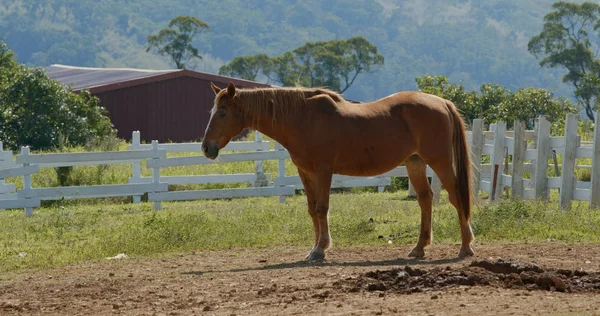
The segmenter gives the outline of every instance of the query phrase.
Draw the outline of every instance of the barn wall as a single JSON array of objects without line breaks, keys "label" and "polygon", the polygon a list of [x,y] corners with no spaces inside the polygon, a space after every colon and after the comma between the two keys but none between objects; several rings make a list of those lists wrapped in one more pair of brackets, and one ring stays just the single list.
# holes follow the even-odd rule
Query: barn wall
[{"label": "barn wall", "polygon": [[[118,130],[118,137],[130,140],[132,131],[139,130],[143,141],[157,140],[161,142],[177,142],[196,141],[201,139],[209,119],[209,112],[213,105],[214,95],[208,80],[185,76],[156,82],[152,82],[126,88],[97,93],[102,105],[106,108],[113,123]],[[227,83],[214,81],[219,87],[225,87]]]}]

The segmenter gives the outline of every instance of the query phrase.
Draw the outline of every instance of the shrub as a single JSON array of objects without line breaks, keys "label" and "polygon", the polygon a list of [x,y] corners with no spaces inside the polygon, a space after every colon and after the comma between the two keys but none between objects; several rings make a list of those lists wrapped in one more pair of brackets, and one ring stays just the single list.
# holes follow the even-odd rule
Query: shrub
[{"label": "shrub", "polygon": [[15,150],[20,146],[27,145],[36,150],[45,149],[55,149],[66,146],[74,146],[83,145],[96,138],[115,137],[115,132],[105,109],[99,106],[99,99],[93,96],[87,91],[83,91],[77,94],[55,81],[48,78],[43,69],[39,68],[29,68],[16,62],[12,52],[4,43],[0,41],[0,139],[6,148]]}]

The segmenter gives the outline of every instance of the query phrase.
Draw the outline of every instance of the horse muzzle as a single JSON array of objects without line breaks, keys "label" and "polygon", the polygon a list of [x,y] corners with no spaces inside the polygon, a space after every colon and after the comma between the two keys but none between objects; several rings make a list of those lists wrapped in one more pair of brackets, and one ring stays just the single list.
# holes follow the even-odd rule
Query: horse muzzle
[{"label": "horse muzzle", "polygon": [[219,148],[220,150],[218,143],[208,142],[202,142],[202,151],[207,158],[213,160],[218,157],[219,152]]}]

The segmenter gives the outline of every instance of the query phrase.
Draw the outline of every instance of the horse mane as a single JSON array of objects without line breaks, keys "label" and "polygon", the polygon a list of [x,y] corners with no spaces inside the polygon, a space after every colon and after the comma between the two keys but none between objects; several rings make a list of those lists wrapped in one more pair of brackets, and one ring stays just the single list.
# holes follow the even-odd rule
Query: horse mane
[{"label": "horse mane", "polygon": [[244,116],[256,120],[266,114],[270,116],[274,123],[277,121],[282,122],[287,118],[291,119],[298,116],[303,110],[306,104],[308,99],[318,95],[327,95],[336,103],[346,102],[344,98],[336,92],[323,88],[285,87],[276,87],[272,88],[260,88],[236,89],[238,99],[243,100],[242,112]]}]

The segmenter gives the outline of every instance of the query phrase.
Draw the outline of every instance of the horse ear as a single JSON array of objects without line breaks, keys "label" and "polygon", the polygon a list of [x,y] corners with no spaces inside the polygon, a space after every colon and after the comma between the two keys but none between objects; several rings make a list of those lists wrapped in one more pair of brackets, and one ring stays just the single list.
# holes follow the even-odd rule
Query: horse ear
[{"label": "horse ear", "polygon": [[215,95],[219,93],[222,89],[221,89],[218,87],[212,82],[210,82],[210,85],[215,94]]},{"label": "horse ear", "polygon": [[227,87],[227,92],[230,97],[231,97],[235,96],[236,92],[236,88],[232,81],[230,82]]}]

